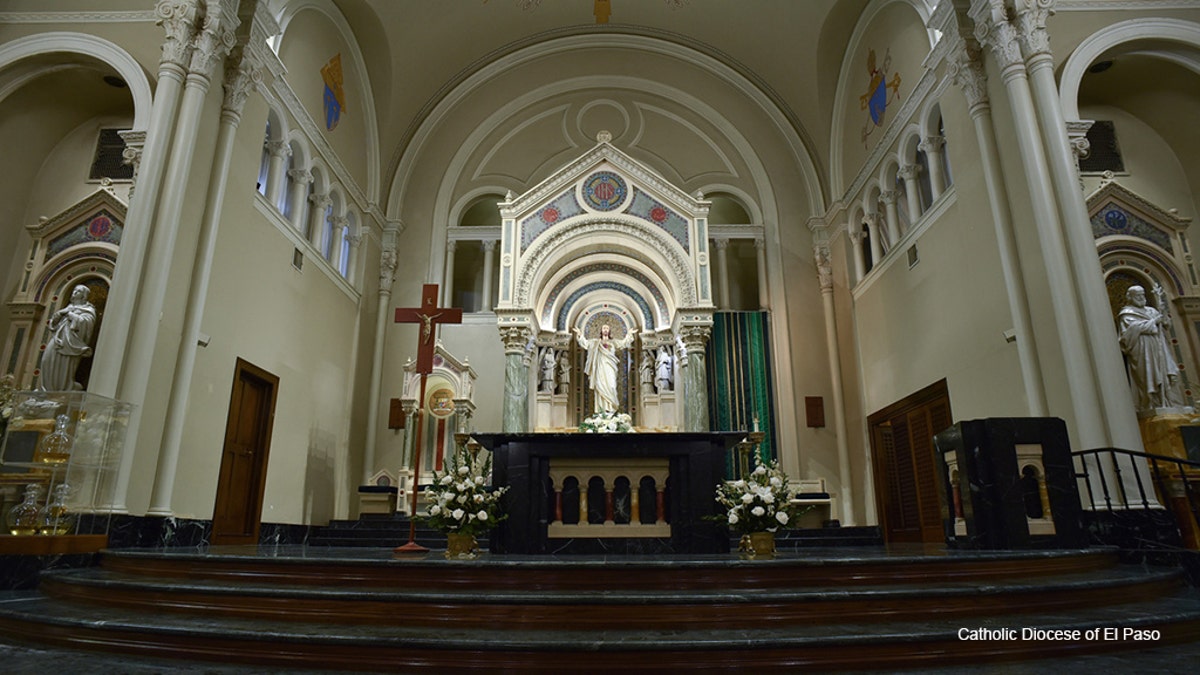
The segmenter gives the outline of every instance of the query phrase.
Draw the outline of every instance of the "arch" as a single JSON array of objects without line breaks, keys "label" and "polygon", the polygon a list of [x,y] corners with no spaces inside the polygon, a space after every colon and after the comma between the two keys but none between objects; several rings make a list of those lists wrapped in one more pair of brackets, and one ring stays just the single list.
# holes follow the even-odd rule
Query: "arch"
[{"label": "arch", "polygon": [[[1176,19],[1160,18],[1142,18],[1116,23],[1094,33],[1079,44],[1071,54],[1063,66],[1059,89],[1060,101],[1064,119],[1067,123],[1080,121],[1078,103],[1079,89],[1086,71],[1097,58],[1112,48],[1125,43],[1141,40],[1150,40],[1184,45],[1200,49],[1200,24]],[[1200,74],[1200,63],[1193,61],[1189,67]]]},{"label": "arch", "polygon": [[854,81],[850,74],[853,64],[854,55],[859,53],[865,33],[880,12],[893,3],[907,4],[915,10],[926,28],[931,50],[936,44],[940,34],[929,25],[935,1],[917,0],[872,0],[863,10],[847,44],[839,70],[833,110],[837,111],[833,116],[830,138],[830,165],[831,195],[841,195],[846,189],[842,176],[843,172],[842,159],[843,154],[842,143],[845,122],[841,113],[845,109],[849,83]]},{"label": "arch", "polygon": [[[148,127],[152,102],[152,94],[149,80],[140,64],[127,52],[116,44],[102,38],[74,32],[48,32],[17,39],[0,46],[0,71],[21,60],[35,55],[55,53],[68,53],[84,55],[100,60],[115,69],[126,83],[133,101],[134,115],[131,130],[144,132]],[[10,93],[11,87],[4,92]]]},{"label": "arch", "polygon": [[381,163],[375,103],[371,80],[355,35],[342,13],[329,0],[292,0],[278,10],[276,17],[280,32],[267,41],[276,55],[291,21],[301,11],[311,10],[321,13],[335,26],[349,51],[349,55],[358,76],[359,84],[362,88],[364,124],[367,161],[367,202],[375,203],[379,202],[381,187]]}]

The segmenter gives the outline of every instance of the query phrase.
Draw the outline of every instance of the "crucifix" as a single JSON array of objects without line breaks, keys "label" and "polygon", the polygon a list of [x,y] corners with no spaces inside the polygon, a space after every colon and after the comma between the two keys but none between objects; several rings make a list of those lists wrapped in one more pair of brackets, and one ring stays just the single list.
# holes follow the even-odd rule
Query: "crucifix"
[{"label": "crucifix", "polygon": [[420,374],[420,391],[418,401],[419,411],[417,416],[414,443],[414,460],[411,490],[410,537],[409,542],[395,549],[396,553],[424,552],[428,550],[415,542],[415,527],[419,489],[419,477],[424,419],[427,375],[432,372],[437,326],[445,323],[456,324],[462,322],[462,309],[437,307],[438,284],[424,284],[420,306],[415,308],[396,308],[394,319],[395,323],[418,323],[421,327],[418,342],[418,353],[415,371]]}]

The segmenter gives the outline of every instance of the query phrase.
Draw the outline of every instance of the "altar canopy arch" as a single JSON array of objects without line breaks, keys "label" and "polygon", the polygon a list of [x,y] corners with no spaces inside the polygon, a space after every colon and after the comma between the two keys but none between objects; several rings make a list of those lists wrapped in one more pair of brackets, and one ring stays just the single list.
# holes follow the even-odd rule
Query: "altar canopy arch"
[{"label": "altar canopy arch", "polygon": [[[621,381],[623,410],[635,414],[639,426],[675,429],[708,430],[703,349],[711,330],[714,307],[708,246],[708,203],[701,194],[690,196],[609,143],[612,136],[601,131],[596,146],[520,196],[510,194],[499,205],[502,220],[497,321],[509,360],[506,370],[505,430],[527,430],[529,422],[528,397],[518,401],[519,392],[527,390],[529,362],[536,356],[539,364],[565,361],[566,378],[546,376],[538,391],[539,407],[533,425],[538,428],[562,427],[574,422],[586,399],[572,335],[577,327],[590,336],[605,322],[618,334],[637,333],[637,338],[624,357]],[[667,398],[637,366],[646,359],[657,359],[661,351],[677,361],[679,389],[686,390],[688,405],[682,417],[674,407],[674,388]]]}]

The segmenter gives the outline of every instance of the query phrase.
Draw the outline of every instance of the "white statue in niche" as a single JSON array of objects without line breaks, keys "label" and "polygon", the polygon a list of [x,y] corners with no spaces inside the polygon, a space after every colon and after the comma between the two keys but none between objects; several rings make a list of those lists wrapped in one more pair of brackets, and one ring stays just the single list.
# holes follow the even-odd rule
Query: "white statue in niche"
[{"label": "white statue in niche", "polygon": [[656,364],[656,384],[658,393],[662,393],[670,391],[673,378],[673,359],[669,347],[664,346],[659,349]]},{"label": "white statue in niche", "polygon": [[89,301],[90,292],[87,286],[81,284],[74,287],[69,305],[52,314],[49,323],[51,337],[47,342],[41,357],[38,389],[45,391],[68,391],[77,388],[75,374],[81,359],[91,354],[92,350],[89,343],[95,327],[97,316],[95,308]]},{"label": "white statue in niche", "polygon": [[[1136,406],[1139,411],[1148,411],[1160,408],[1181,407],[1185,405],[1180,394],[1179,369],[1171,353],[1167,330],[1171,323],[1170,316],[1146,304],[1146,295],[1143,287],[1135,285],[1128,288],[1126,295],[1126,304],[1118,313],[1121,349],[1127,357],[1137,397]],[[1156,284],[1154,290],[1160,306],[1165,306],[1162,288]]]},{"label": "white statue in niche", "polygon": [[557,360],[556,361],[554,349],[550,347],[545,347],[542,351],[542,355],[540,360],[541,378],[541,391],[553,394],[555,389]]},{"label": "white statue in niche", "polygon": [[570,389],[570,363],[567,351],[565,349],[559,352],[558,369],[558,393],[564,395],[569,393]]},{"label": "white statue in niche", "polygon": [[619,362],[617,356],[617,350],[628,348],[634,337],[632,331],[622,340],[614,340],[611,336],[611,327],[607,324],[603,324],[600,329],[600,336],[594,339],[585,338],[580,328],[575,327],[574,331],[579,344],[587,353],[585,368],[589,381],[589,385],[594,393],[594,412],[617,412],[619,403],[619,397],[616,384]]},{"label": "white statue in niche", "polygon": [[649,395],[654,393],[654,361],[652,355],[652,350],[647,349],[643,349],[639,371],[639,380],[643,395]]}]

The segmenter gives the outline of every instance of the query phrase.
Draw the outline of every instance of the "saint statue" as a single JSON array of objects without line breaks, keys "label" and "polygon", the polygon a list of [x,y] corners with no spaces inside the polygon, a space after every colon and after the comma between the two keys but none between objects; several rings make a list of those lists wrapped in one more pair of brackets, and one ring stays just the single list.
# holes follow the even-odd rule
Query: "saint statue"
[{"label": "saint statue", "polygon": [[649,395],[654,393],[654,364],[651,351],[643,348],[642,357],[639,369],[639,380],[643,395]]},{"label": "saint statue", "polygon": [[589,385],[594,393],[594,412],[616,412],[618,408],[617,374],[618,368],[617,350],[628,348],[634,337],[632,332],[623,339],[615,341],[611,336],[611,330],[609,324],[603,324],[600,329],[600,337],[593,339],[585,338],[578,326],[574,329],[578,343],[587,353],[585,368],[589,381]]},{"label": "saint statue", "polygon": [[668,346],[664,346],[659,348],[656,364],[656,385],[658,393],[670,391],[673,378],[673,360]]},{"label": "saint statue", "polygon": [[540,361],[541,377],[541,391],[553,394],[555,389],[556,371],[557,362],[555,356],[553,348],[549,347],[545,347],[542,352],[542,356]]},{"label": "saint statue", "polygon": [[80,359],[92,353],[89,343],[95,327],[97,315],[94,306],[88,301],[90,292],[86,285],[76,285],[72,292],[70,304],[54,313],[49,322],[51,336],[44,349],[40,363],[39,389],[43,391],[68,391],[76,388],[75,375]]},{"label": "saint statue", "polygon": [[570,393],[570,362],[566,349],[560,351],[558,363],[558,380],[559,384],[558,393],[563,395]]},{"label": "saint statue", "polygon": [[[1145,291],[1141,286],[1134,285],[1128,288],[1126,295],[1126,304],[1118,313],[1121,349],[1127,357],[1132,381],[1136,390],[1136,406],[1138,411],[1185,406],[1179,391],[1179,369],[1172,355],[1166,330],[1170,325],[1170,317],[1147,305]],[[1161,287],[1155,286],[1156,294],[1162,306]]]}]

